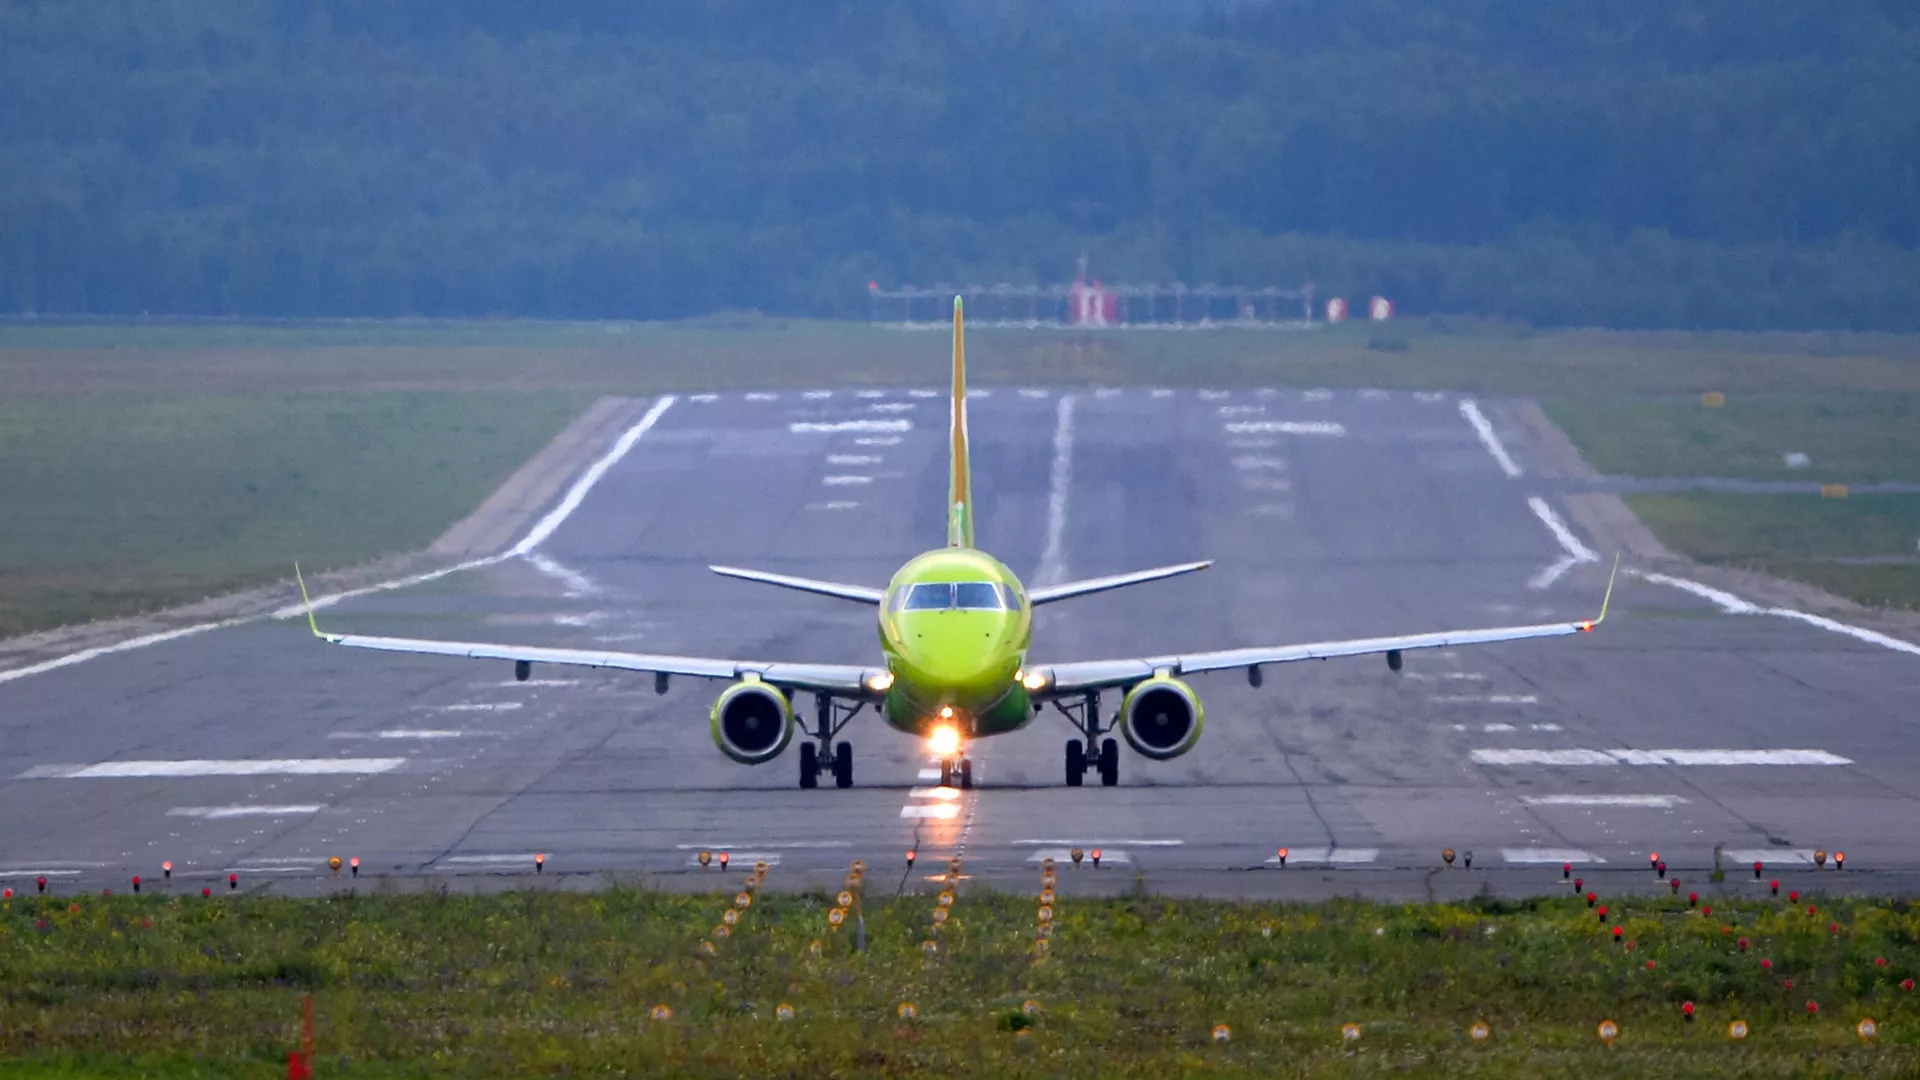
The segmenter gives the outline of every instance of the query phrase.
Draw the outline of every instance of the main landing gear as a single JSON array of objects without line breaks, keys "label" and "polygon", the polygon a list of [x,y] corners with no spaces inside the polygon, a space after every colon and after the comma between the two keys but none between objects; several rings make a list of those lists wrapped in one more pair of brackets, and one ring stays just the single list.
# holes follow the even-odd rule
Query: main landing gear
[{"label": "main landing gear", "polygon": [[1098,692],[1090,692],[1077,702],[1054,701],[1053,706],[1081,732],[1081,737],[1067,741],[1065,755],[1065,778],[1068,786],[1078,787],[1083,785],[1085,773],[1090,769],[1097,770],[1102,786],[1116,786],[1118,781],[1118,747],[1115,738],[1105,737],[1115,729],[1114,725],[1101,723]]},{"label": "main landing gear", "polygon": [[816,788],[821,773],[832,773],[836,787],[843,789],[851,787],[853,782],[852,744],[843,740],[835,742],[836,737],[849,721],[865,707],[866,702],[855,702],[852,706],[837,702],[829,694],[815,694],[816,718],[813,727],[809,728],[804,720],[796,719],[807,740],[800,744],[800,787],[804,789]]},{"label": "main landing gear", "polygon": [[963,756],[942,760],[940,768],[942,787],[951,788],[956,786],[962,789],[971,789],[973,785],[972,764],[970,758]]}]

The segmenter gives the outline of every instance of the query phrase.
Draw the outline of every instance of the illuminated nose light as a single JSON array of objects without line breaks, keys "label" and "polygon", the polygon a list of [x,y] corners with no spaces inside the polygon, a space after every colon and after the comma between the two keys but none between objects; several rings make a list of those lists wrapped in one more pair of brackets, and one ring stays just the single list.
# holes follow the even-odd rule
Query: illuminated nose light
[{"label": "illuminated nose light", "polygon": [[[929,748],[933,754],[942,757],[950,757],[959,751],[961,739],[958,729],[950,724],[942,724],[934,727],[929,734],[928,739]],[[951,707],[945,707],[940,711],[943,718],[951,718],[952,712]]]},{"label": "illuminated nose light", "polygon": [[1036,671],[1034,672],[1026,672],[1020,675],[1019,680],[1022,686],[1030,692],[1036,692],[1042,690],[1048,685],[1049,677],[1045,672]]},{"label": "illuminated nose light", "polygon": [[893,683],[894,677],[889,671],[869,677],[866,684],[870,691],[877,693],[883,693],[889,690]]}]

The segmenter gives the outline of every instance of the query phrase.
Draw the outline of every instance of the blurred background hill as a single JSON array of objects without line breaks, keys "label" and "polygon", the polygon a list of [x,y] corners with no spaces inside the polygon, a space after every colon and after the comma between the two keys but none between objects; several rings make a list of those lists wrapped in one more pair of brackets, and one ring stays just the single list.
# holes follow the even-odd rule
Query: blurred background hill
[{"label": "blurred background hill", "polygon": [[1316,282],[1324,294],[1385,292],[1404,313],[1460,312],[1557,326],[1916,329],[1920,320],[1920,7],[1909,2],[1417,0],[1277,0],[1233,3],[640,0],[17,0],[0,7],[0,313],[675,318],[734,308],[826,317],[864,317],[867,282],[1064,281],[1082,251],[1108,281]]}]

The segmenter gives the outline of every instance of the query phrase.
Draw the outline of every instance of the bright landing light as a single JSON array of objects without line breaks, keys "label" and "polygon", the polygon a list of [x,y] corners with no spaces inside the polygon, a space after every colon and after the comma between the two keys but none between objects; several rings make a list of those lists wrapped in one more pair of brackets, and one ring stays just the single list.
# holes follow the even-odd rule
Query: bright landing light
[{"label": "bright landing light", "polygon": [[941,757],[950,757],[958,752],[961,742],[960,733],[956,727],[945,724],[935,726],[928,734],[928,749],[935,755]]}]

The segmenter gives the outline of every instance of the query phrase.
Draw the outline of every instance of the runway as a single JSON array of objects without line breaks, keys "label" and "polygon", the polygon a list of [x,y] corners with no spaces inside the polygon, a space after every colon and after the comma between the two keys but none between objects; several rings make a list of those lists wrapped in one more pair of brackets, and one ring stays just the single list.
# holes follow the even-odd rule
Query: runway
[{"label": "runway", "polygon": [[[327,857],[360,858],[362,884],[589,887],[614,876],[685,888],[718,881],[695,862],[701,850],[776,863],[770,885],[831,884],[854,857],[912,888],[956,853],[981,881],[1025,885],[1037,860],[1101,848],[1071,888],[1241,896],[1522,894],[1565,888],[1562,869],[1608,888],[1654,889],[1653,851],[1695,890],[1719,861],[1726,891],[1820,887],[1909,892],[1920,880],[1920,657],[1794,619],[1750,615],[1653,579],[1622,576],[1606,625],[1589,636],[1409,655],[1402,675],[1375,658],[1271,666],[1259,690],[1235,673],[1196,677],[1208,720],[1194,753],[1158,764],[1123,751],[1120,787],[1065,788],[1061,758],[1071,728],[1049,710],[1021,732],[976,744],[976,791],[938,790],[919,745],[865,715],[853,723],[856,787],[799,791],[794,750],[760,768],[731,764],[710,742],[706,711],[721,685],[679,678],[659,697],[650,677],[543,667],[516,684],[510,664],[360,653],[314,641],[301,619],[255,620],[0,683],[0,885],[99,890],[175,866],[172,886],[328,891]],[[1210,572],[1043,608],[1030,663],[1592,617],[1599,607],[1611,549],[1567,523],[1549,481],[1534,481],[1528,432],[1461,396],[1348,390],[976,390],[971,413],[979,541],[1032,584],[1212,557]],[[529,555],[335,603],[320,613],[326,629],[746,658],[859,663],[879,656],[871,610],[718,577],[703,568],[716,562],[874,585],[942,537],[947,407],[940,390],[685,395],[668,404]],[[1813,850],[1846,852],[1846,871],[1814,868]]]}]

